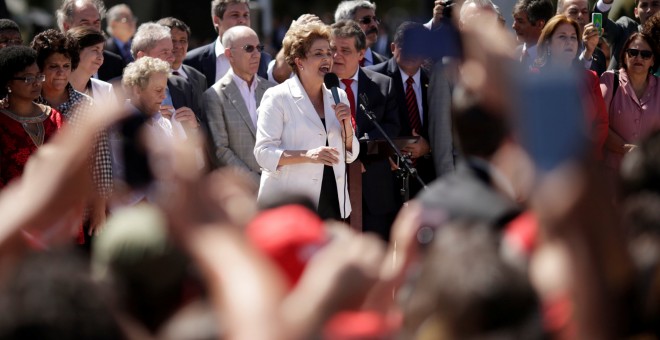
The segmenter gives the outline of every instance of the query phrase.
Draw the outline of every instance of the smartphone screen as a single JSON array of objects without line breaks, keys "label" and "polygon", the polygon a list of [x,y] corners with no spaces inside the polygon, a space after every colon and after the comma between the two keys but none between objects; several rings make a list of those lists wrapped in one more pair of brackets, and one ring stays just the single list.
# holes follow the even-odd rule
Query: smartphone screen
[{"label": "smartphone screen", "polygon": [[603,20],[602,13],[592,13],[592,22],[595,28],[596,26],[597,30],[598,28],[599,36],[602,36]]}]

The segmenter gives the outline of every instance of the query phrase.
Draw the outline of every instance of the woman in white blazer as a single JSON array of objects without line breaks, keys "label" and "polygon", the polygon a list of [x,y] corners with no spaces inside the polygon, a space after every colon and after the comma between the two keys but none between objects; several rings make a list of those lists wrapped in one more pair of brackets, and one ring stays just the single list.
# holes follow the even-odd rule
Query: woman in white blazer
[{"label": "woman in white blazer", "polygon": [[258,111],[256,142],[254,152],[257,161],[262,168],[258,201],[269,201],[289,194],[306,196],[314,202],[322,218],[347,218],[351,211],[346,174],[346,164],[355,160],[359,152],[359,145],[351,123],[351,112],[345,92],[339,90],[340,102],[335,106],[331,91],[324,86],[324,76],[332,67],[333,57],[329,41],[331,32],[327,26],[315,23],[292,27],[283,41],[284,53],[288,64],[293,68],[295,76],[265,92]]}]

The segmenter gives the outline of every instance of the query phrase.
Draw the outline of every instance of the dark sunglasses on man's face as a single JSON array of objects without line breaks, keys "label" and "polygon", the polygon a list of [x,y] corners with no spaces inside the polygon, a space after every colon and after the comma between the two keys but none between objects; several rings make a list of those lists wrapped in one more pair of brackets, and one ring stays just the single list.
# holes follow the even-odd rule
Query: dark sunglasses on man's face
[{"label": "dark sunglasses on man's face", "polygon": [[636,57],[641,54],[641,58],[645,60],[652,58],[653,54],[653,52],[648,50],[640,50],[630,48],[626,50],[626,52],[630,58]]},{"label": "dark sunglasses on man's face", "polygon": [[242,48],[245,52],[250,53],[254,52],[255,48],[258,52],[262,52],[264,49],[264,45],[260,44],[261,45],[252,45],[248,44],[242,47]]},{"label": "dark sunglasses on man's face", "polygon": [[376,24],[380,23],[380,20],[375,16],[365,16],[359,20],[359,22],[365,25],[368,25],[372,23],[373,20]]}]

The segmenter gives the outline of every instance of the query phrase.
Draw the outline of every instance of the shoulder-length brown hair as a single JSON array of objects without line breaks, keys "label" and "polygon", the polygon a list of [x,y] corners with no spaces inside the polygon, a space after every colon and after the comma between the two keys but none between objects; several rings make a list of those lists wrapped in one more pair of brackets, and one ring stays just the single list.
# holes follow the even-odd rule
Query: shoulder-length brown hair
[{"label": "shoulder-length brown hair", "polygon": [[653,54],[653,60],[654,62],[650,68],[648,73],[656,73],[660,64],[660,50],[658,47],[657,42],[653,41],[652,37],[644,33],[635,32],[627,40],[624,45],[620,53],[619,57],[620,63],[620,67],[627,70],[627,66],[625,62],[626,58],[628,58],[626,51],[633,42],[638,39],[642,40],[648,44]]},{"label": "shoulder-length brown hair", "polygon": [[544,27],[537,43],[537,58],[534,63],[536,67],[541,67],[547,64],[549,60],[549,50],[552,36],[558,27],[563,24],[571,24],[575,29],[578,40],[578,54],[582,49],[581,37],[582,33],[579,24],[574,20],[562,14],[560,14],[551,18]]},{"label": "shoulder-length brown hair", "polygon": [[326,24],[313,22],[302,25],[295,25],[290,28],[283,40],[283,49],[286,62],[290,65],[293,71],[298,75],[298,70],[296,69],[295,58],[306,59],[306,54],[310,49],[313,43],[318,39],[330,41],[331,31]]}]

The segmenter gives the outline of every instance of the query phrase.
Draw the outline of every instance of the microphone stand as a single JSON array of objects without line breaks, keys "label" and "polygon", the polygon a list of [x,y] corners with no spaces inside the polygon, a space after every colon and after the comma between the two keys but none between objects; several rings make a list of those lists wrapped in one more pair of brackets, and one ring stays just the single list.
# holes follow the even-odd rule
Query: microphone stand
[{"label": "microphone stand", "polygon": [[364,112],[368,118],[382,134],[388,143],[390,147],[401,160],[403,160],[399,166],[398,173],[403,180],[403,186],[400,191],[405,203],[410,200],[409,184],[409,179],[411,175],[418,181],[423,188],[427,187],[420,177],[416,169],[411,166],[411,162],[409,158],[403,156],[395,144],[377,121],[375,116],[372,111],[367,110],[368,100],[363,92],[360,96],[360,107]]}]

